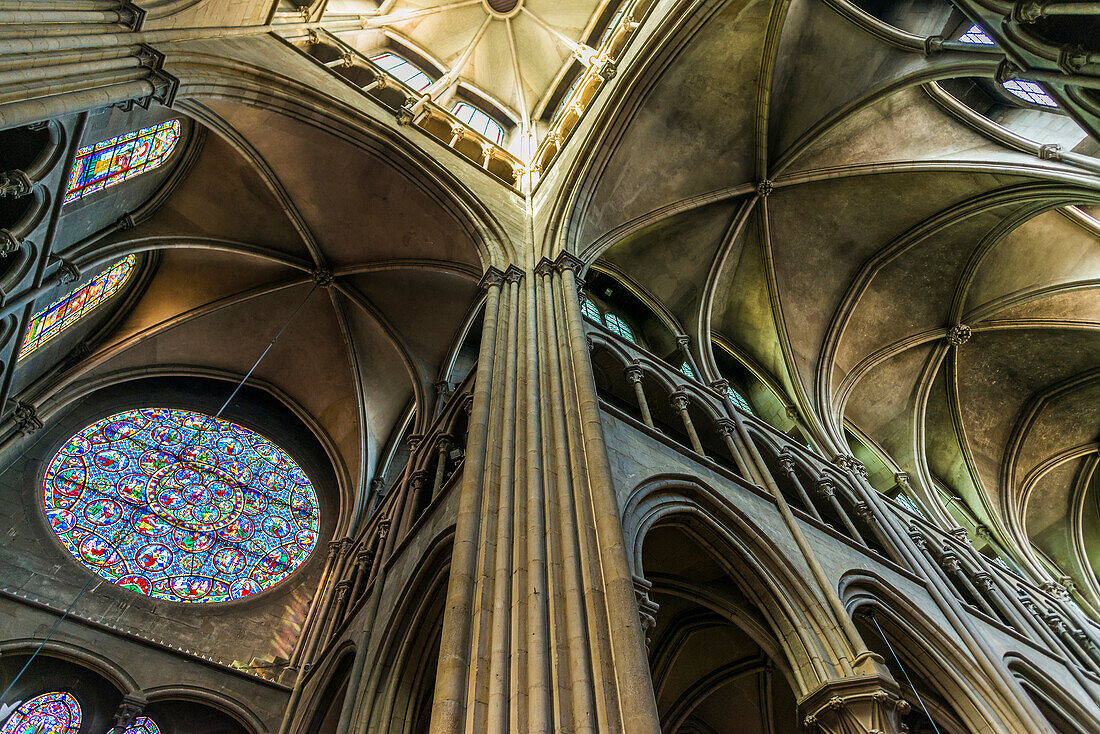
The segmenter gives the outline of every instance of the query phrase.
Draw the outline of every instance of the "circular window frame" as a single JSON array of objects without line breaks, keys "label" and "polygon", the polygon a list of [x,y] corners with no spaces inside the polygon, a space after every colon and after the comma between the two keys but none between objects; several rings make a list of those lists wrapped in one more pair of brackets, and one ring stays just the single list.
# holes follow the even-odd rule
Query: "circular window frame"
[{"label": "circular window frame", "polygon": [[[242,612],[254,607],[258,608],[293,594],[296,586],[287,581],[319,571],[318,562],[326,557],[319,551],[333,540],[339,513],[339,484],[322,443],[294,408],[261,387],[249,387],[239,393],[236,401],[254,409],[265,409],[264,402],[273,403],[294,417],[316,445],[293,435],[294,431],[274,436],[258,427],[257,422],[238,406],[222,418],[249,429],[266,438],[290,456],[310,479],[318,500],[319,526],[317,542],[295,570],[278,583],[245,597],[218,602],[185,602],[146,595],[123,587],[99,575],[73,555],[53,529],[45,511],[43,493],[45,478],[53,458],[72,437],[96,422],[115,414],[144,407],[162,407],[214,415],[215,410],[203,399],[218,400],[209,392],[203,391],[186,399],[170,394],[180,390],[180,380],[199,382],[206,387],[231,385],[231,380],[193,373],[170,375],[145,375],[115,382],[70,401],[59,412],[59,419],[42,442],[34,443],[27,453],[30,459],[40,465],[25,474],[35,482],[29,500],[33,505],[27,512],[39,526],[39,535],[48,536],[50,546],[76,574],[74,581],[80,587],[92,577],[91,590],[105,583],[112,593],[120,593],[127,602],[155,607],[166,603],[179,610],[205,613]],[[126,388],[152,381],[152,389],[126,394]],[[40,558],[44,564],[61,565],[44,554]],[[81,411],[81,403],[94,401],[104,401]]]}]

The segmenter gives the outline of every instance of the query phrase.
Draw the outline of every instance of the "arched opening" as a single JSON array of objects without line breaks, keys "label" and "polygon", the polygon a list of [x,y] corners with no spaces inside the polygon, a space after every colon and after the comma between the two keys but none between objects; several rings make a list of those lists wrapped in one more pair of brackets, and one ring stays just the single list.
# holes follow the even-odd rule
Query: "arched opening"
[{"label": "arched opening", "polygon": [[[0,689],[12,688],[0,703],[0,710],[5,712],[0,718],[0,730],[9,731],[3,727],[13,725],[12,718],[19,716],[18,709],[23,708],[24,714],[35,715],[29,710],[33,701],[44,694],[60,694],[72,709],[72,716],[81,732],[109,731],[113,723],[114,715],[126,692],[115,682],[91,667],[41,652],[31,660],[31,652],[36,646],[28,642],[27,649],[16,652],[5,652],[0,659]],[[30,664],[20,676],[20,672],[29,660]],[[34,720],[23,723],[33,726]],[[38,699],[43,704],[48,699]]]},{"label": "arched opening", "polygon": [[646,579],[653,584],[648,596],[655,606],[654,624],[647,634],[651,668],[662,731],[671,733],[708,732],[735,734],[798,731],[798,712],[790,671],[778,636],[770,625],[768,612],[755,603],[754,594],[732,574],[730,566],[705,545],[683,517],[664,519],[646,534],[642,558]]},{"label": "arched opening", "polygon": [[354,651],[347,651],[337,662],[330,673],[329,678],[320,695],[317,699],[317,707],[309,724],[304,730],[304,734],[335,734],[346,695],[348,686],[350,672],[355,655]]}]

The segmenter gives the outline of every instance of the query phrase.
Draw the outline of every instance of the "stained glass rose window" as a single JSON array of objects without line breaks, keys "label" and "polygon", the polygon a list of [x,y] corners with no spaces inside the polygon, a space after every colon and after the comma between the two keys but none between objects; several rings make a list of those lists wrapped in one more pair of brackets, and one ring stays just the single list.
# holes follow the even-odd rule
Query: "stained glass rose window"
[{"label": "stained glass rose window", "polygon": [[74,734],[79,731],[81,722],[81,709],[75,697],[71,693],[54,691],[42,694],[24,703],[9,717],[0,730],[0,734]]},{"label": "stained glass rose window", "polygon": [[316,491],[302,469],[284,450],[256,432],[226,420],[191,411],[163,408],[142,408],[113,415],[88,426],[68,440],[51,460],[43,481],[43,505],[51,527],[71,554],[99,576],[138,593],[175,602],[223,602],[258,593],[282,581],[302,564],[317,542],[320,515]]}]

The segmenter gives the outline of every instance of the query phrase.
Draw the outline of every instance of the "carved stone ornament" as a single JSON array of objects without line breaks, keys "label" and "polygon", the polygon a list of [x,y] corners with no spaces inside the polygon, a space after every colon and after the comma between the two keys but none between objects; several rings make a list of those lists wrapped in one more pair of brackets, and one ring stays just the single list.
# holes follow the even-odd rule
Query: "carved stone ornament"
[{"label": "carved stone ornament", "polygon": [[1040,584],[1039,588],[1056,599],[1064,600],[1069,598],[1069,594],[1063,585],[1055,581],[1047,581]]},{"label": "carved stone ornament", "polygon": [[0,173],[0,197],[20,198],[30,194],[33,185],[28,175],[21,170],[15,169]]},{"label": "carved stone ornament", "polygon": [[1012,17],[1019,22],[1024,23],[1032,23],[1043,17],[1042,2],[1028,1],[1016,3],[1012,11]]},{"label": "carved stone ornament", "polygon": [[72,263],[62,258],[55,258],[59,265],[57,272],[56,270],[55,276],[59,284],[64,284],[76,282],[81,276],[80,270]]},{"label": "carved stone ornament", "polygon": [[987,592],[993,592],[995,589],[995,581],[989,572],[979,571],[973,575],[972,579],[977,586]]},{"label": "carved stone ornament", "polygon": [[943,46],[945,39],[942,35],[933,35],[924,39],[924,53],[929,56],[937,53],[943,50]]},{"label": "carved stone ornament", "polygon": [[17,402],[13,414],[13,418],[18,434],[22,436],[26,436],[31,434],[42,428],[44,424],[37,415],[35,406],[31,404],[22,402]]},{"label": "carved stone ornament", "polygon": [[677,391],[670,395],[670,404],[672,408],[678,411],[686,411],[690,403],[688,397],[685,393]]},{"label": "carved stone ornament", "polygon": [[625,375],[631,384],[636,384],[641,382],[643,375],[643,371],[641,367],[633,364],[625,369]]},{"label": "carved stone ornament", "polygon": [[22,240],[8,229],[0,229],[0,259],[19,251]]},{"label": "carved stone ornament", "polygon": [[554,262],[555,268],[559,273],[567,271],[572,272],[579,282],[581,279],[581,274],[584,269],[584,263],[579,259],[570,253],[562,251]]},{"label": "carved stone ornament", "polygon": [[816,488],[821,495],[825,497],[831,497],[835,495],[835,485],[831,479],[827,477],[820,477],[816,483]]},{"label": "carved stone ornament", "polygon": [[115,726],[116,730],[120,731],[124,730],[132,725],[137,717],[143,713],[148,702],[144,696],[132,694],[126,694],[114,715]]},{"label": "carved stone ornament", "polygon": [[865,522],[869,524],[875,520],[875,515],[870,504],[864,501],[855,502],[855,514]]},{"label": "carved stone ornament", "polygon": [[910,711],[909,703],[900,698],[896,685],[891,681],[875,676],[860,676],[853,678],[826,683],[799,705],[804,712],[803,721],[808,734],[899,734],[904,731],[902,720]]},{"label": "carved stone ornament", "polygon": [[659,605],[653,601],[649,594],[653,584],[646,579],[635,576],[633,580],[639,616],[647,650],[651,642],[648,633],[656,624],[656,615],[659,610]]},{"label": "carved stone ornament", "polygon": [[948,329],[946,336],[947,343],[952,346],[959,347],[966,343],[971,338],[972,332],[972,328],[964,324],[955,324]]},{"label": "carved stone ornament", "polygon": [[950,530],[949,534],[961,543],[968,545],[970,544],[970,540],[969,535],[966,529],[962,527],[957,527]]},{"label": "carved stone ornament", "polygon": [[715,427],[719,433],[724,438],[729,438],[734,434],[736,426],[732,420],[728,418],[721,418],[715,421]]},{"label": "carved stone ornament", "polygon": [[762,179],[757,184],[757,194],[762,198],[767,198],[774,190],[774,183],[769,179]]},{"label": "carved stone ornament", "polygon": [[331,287],[334,281],[334,276],[333,271],[329,268],[316,268],[311,273],[314,284],[319,287],[323,288],[327,288]]},{"label": "carved stone ornament", "polygon": [[909,482],[909,478],[907,472],[897,472],[894,476],[895,483],[903,490],[911,490],[911,486]]},{"label": "carved stone ornament", "polygon": [[492,287],[500,287],[504,282],[504,273],[495,267],[489,267],[484,274],[479,284],[479,288],[483,290],[487,290]]},{"label": "carved stone ornament", "polygon": [[778,455],[778,463],[780,467],[786,474],[790,476],[794,474],[795,461],[791,453],[785,450]]},{"label": "carved stone ornament", "polygon": [[1038,151],[1038,157],[1042,160],[1060,161],[1062,157],[1063,148],[1060,144],[1045,144],[1040,147]]}]

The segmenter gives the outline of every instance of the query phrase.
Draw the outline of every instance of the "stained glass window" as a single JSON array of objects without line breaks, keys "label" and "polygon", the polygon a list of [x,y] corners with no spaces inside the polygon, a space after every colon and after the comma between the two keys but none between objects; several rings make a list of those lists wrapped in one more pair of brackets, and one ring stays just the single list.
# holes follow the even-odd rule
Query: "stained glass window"
[{"label": "stained glass window", "polygon": [[54,691],[42,694],[24,703],[8,718],[0,732],[0,734],[76,734],[79,730],[81,722],[81,709],[75,697],[71,693]]},{"label": "stained glass window", "polygon": [[1028,81],[1010,79],[1003,83],[1004,89],[1015,96],[1026,101],[1040,106],[1056,108],[1058,106],[1056,101],[1048,95],[1043,87],[1036,83]]},{"label": "stained glass window", "polygon": [[635,342],[635,338],[631,329],[620,317],[613,313],[609,312],[604,316],[604,322],[607,328],[611,331],[633,343]]},{"label": "stained glass window", "polygon": [[162,408],[140,408],[113,415],[88,426],[66,442],[50,462],[43,483],[43,504],[51,527],[71,554],[99,576],[138,593],[175,602],[222,602],[255,594],[280,582],[301,565],[316,544],[319,528],[319,504],[310,479],[287,453],[260,434],[228,421],[191,411]]},{"label": "stained glass window", "polygon": [[422,71],[410,62],[391,52],[383,52],[370,57],[371,61],[404,84],[417,92],[422,92],[431,85],[431,79]]},{"label": "stained glass window", "polygon": [[994,42],[979,25],[973,24],[967,31],[960,36],[959,40],[962,42],[977,45],[994,45]]},{"label": "stained glass window", "polygon": [[124,730],[123,734],[160,734],[159,728],[149,717],[137,717],[131,725]]},{"label": "stained glass window", "polygon": [[180,136],[180,122],[173,119],[88,146],[79,149],[70,174],[65,196],[64,203],[73,201],[93,192],[116,184],[162,165],[175,148]]},{"label": "stained glass window", "polygon": [[912,513],[923,517],[924,513],[914,500],[904,493],[900,491],[894,498],[895,501],[903,507]]},{"label": "stained glass window", "polygon": [[602,323],[602,316],[600,311],[594,303],[586,298],[583,298],[581,304],[582,314],[587,318],[597,323],[597,324]]},{"label": "stained glass window", "polygon": [[727,387],[726,394],[728,398],[734,405],[740,411],[751,415],[755,415],[747,400],[738,392],[731,387]]},{"label": "stained glass window", "polygon": [[21,360],[40,346],[55,337],[113,295],[121,288],[131,275],[136,261],[135,256],[129,255],[100,273],[89,282],[69,293],[35,314],[31,320],[18,356]]},{"label": "stained glass window", "polygon": [[691,366],[686,361],[681,364],[679,369],[682,374],[691,379],[696,379],[696,376]]},{"label": "stained glass window", "polygon": [[455,116],[474,130],[496,144],[500,144],[504,137],[504,130],[499,124],[483,111],[467,103],[461,101],[456,103],[452,110]]}]

